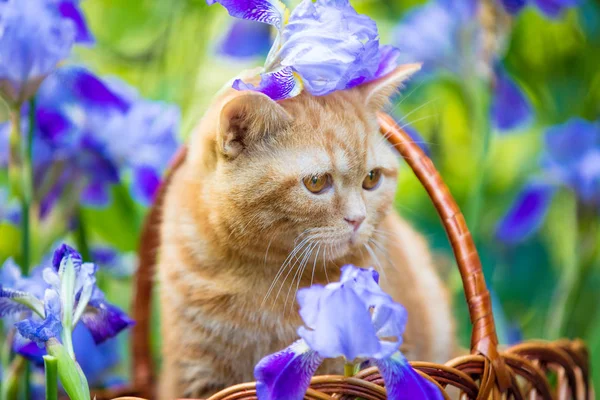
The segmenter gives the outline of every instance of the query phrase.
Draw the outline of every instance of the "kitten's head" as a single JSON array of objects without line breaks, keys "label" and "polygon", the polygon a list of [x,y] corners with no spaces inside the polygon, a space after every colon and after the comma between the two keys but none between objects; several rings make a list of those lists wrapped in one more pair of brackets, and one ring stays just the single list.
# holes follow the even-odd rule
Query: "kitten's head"
[{"label": "kitten's head", "polygon": [[328,259],[336,259],[357,251],[361,251],[391,207],[395,192],[398,160],[391,147],[380,133],[376,115],[405,79],[418,69],[420,65],[405,65],[379,79],[348,90],[334,92],[326,96],[315,97],[305,92],[293,98],[277,102],[258,92],[227,91],[202,121],[201,131],[211,133],[193,140],[191,152],[193,163],[204,177],[200,195],[208,213],[207,222],[227,247],[264,258],[269,247],[269,257],[286,257],[297,245],[300,250],[312,248],[314,256],[320,246],[321,257],[325,254]]}]

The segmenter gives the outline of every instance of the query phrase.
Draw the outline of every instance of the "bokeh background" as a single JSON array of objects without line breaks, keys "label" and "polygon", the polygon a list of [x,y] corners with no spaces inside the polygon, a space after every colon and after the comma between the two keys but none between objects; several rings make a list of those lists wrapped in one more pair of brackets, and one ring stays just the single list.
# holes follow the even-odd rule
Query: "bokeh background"
[{"label": "bokeh background", "polygon": [[[424,60],[424,69],[411,80],[389,109],[428,151],[462,209],[475,237],[493,299],[501,343],[508,344],[534,338],[581,337],[589,345],[596,388],[600,386],[600,1],[534,1],[509,15],[501,2],[481,1],[474,14],[464,10],[467,1],[351,0],[356,9],[377,21],[382,43],[398,45],[407,61]],[[235,22],[220,5],[207,6],[204,0],[85,0],[80,3],[96,42],[93,47],[77,46],[65,64],[83,66],[100,77],[117,77],[137,89],[143,97],[179,107],[181,118],[172,128],[179,142],[185,142],[216,92],[243,69],[263,65],[269,32],[262,26],[232,26]],[[127,190],[135,176],[129,175],[111,186],[107,205],[77,204],[33,229],[33,264],[39,263],[57,241],[64,240],[90,248],[89,255],[105,266],[100,272],[100,283],[110,300],[128,310],[131,298],[131,276],[136,266],[135,251],[147,206]],[[459,274],[454,267],[447,239],[428,197],[407,167],[401,171],[396,208],[425,234],[435,250],[444,278],[454,295],[461,343],[468,347],[470,327]],[[10,257],[21,260],[19,227],[10,216],[15,203],[8,194],[8,175],[5,169],[0,172],[3,193],[0,232],[0,262]],[[113,345],[114,356],[97,367],[107,386],[127,379],[129,359],[126,334]],[[566,138],[552,148],[546,136],[553,133]],[[0,121],[8,119],[8,109],[0,104]],[[157,350],[160,338],[156,330],[152,340]],[[112,248],[115,252],[101,260]]]}]

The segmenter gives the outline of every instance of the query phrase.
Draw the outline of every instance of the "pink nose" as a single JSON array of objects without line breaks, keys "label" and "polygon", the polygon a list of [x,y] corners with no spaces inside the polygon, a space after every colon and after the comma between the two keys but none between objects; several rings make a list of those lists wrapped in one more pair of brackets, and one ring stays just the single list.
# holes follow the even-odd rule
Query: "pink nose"
[{"label": "pink nose", "polygon": [[345,217],[344,220],[348,222],[353,228],[354,232],[356,232],[359,228],[362,223],[365,219],[365,215],[358,215],[360,216]]}]

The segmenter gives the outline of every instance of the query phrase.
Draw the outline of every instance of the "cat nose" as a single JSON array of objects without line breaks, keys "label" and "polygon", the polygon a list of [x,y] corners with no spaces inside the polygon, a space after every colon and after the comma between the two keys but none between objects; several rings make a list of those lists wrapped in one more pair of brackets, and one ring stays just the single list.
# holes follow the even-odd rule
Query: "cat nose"
[{"label": "cat nose", "polygon": [[356,215],[352,216],[346,217],[343,219],[350,224],[353,228],[354,232],[356,232],[359,228],[363,221],[365,220],[366,216],[364,215]]}]

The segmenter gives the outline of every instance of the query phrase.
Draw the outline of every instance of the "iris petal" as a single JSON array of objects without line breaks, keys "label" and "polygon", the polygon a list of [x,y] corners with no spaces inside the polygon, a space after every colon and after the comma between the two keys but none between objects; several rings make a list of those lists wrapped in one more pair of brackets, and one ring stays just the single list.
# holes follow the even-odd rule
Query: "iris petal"
[{"label": "iris petal", "polygon": [[61,312],[60,299],[58,293],[52,289],[47,289],[44,296],[45,318],[42,319],[35,316],[21,321],[16,324],[17,329],[22,336],[37,343],[39,346],[43,346],[49,339],[58,337],[62,330],[62,325],[60,320]]},{"label": "iris petal", "polygon": [[216,3],[221,4],[228,11],[231,16],[238,18],[265,23],[281,29],[285,21],[285,17],[287,10],[284,4],[278,0],[206,0],[209,5]]},{"label": "iris petal", "polygon": [[79,43],[88,44],[94,44],[94,39],[86,23],[85,18],[79,7],[75,4],[73,0],[62,0],[58,5],[58,10],[63,17],[71,20],[74,24],[76,29],[75,41]]},{"label": "iris petal", "polygon": [[371,356],[376,357],[380,356],[381,347],[371,320],[371,316],[368,307],[361,297],[356,293],[350,285],[343,284],[337,288],[325,291],[319,299],[319,304],[314,329],[308,329],[303,326],[298,329],[298,335],[305,340],[310,347],[324,357],[331,358],[343,356],[350,361],[360,356]]},{"label": "iris petal", "polygon": [[278,400],[282,399],[291,400],[302,400],[309,386],[312,377],[323,360],[317,353],[309,348],[304,341],[299,340],[287,348],[264,358],[256,365],[254,372],[257,383],[256,387],[258,400]]},{"label": "iris petal", "polygon": [[261,74],[261,81],[257,87],[251,84],[247,84],[239,79],[235,80],[232,87],[237,90],[249,90],[261,92],[274,100],[280,100],[298,95],[302,90],[303,86],[300,78],[291,67],[282,67],[272,72],[268,72]]},{"label": "iris petal", "polygon": [[242,58],[248,58],[264,56],[268,53],[272,43],[270,26],[252,21],[240,20],[235,20],[221,41],[218,49],[219,53],[229,57]]},{"label": "iris petal", "polygon": [[374,360],[383,378],[387,393],[388,400],[412,400],[416,399],[439,400],[444,399],[443,395],[435,385],[424,378],[416,372],[400,352],[396,352],[395,354],[388,358],[381,360]]},{"label": "iris petal", "polygon": [[124,329],[133,325],[134,321],[127,316],[124,312],[117,307],[107,302],[99,289],[96,289],[85,311],[81,317],[81,321],[87,326],[94,339],[95,343],[99,344],[110,338],[115,336]]},{"label": "iris petal", "polygon": [[539,229],[545,218],[555,191],[555,187],[544,182],[535,181],[527,184],[518,195],[516,199],[507,213],[500,222],[497,228],[496,235],[498,239],[506,243],[513,244],[523,241]]},{"label": "iris petal", "polygon": [[505,71],[499,68],[496,70],[496,83],[491,108],[491,118],[494,125],[497,129],[504,131],[514,129],[530,120],[532,113],[531,104],[524,93]]},{"label": "iris petal", "polygon": [[16,314],[20,312],[29,311],[30,309],[28,306],[15,300],[23,300],[29,296],[27,293],[15,290],[4,288],[0,285],[0,318],[7,316]]}]

